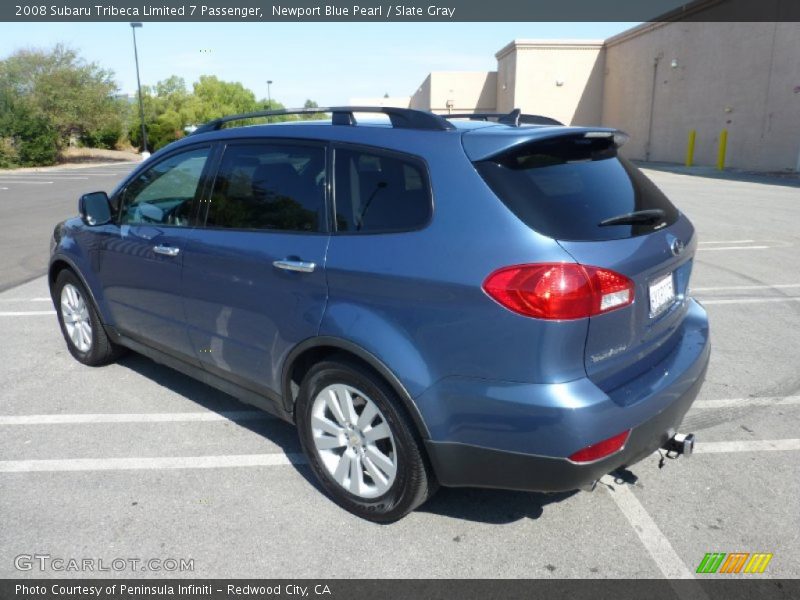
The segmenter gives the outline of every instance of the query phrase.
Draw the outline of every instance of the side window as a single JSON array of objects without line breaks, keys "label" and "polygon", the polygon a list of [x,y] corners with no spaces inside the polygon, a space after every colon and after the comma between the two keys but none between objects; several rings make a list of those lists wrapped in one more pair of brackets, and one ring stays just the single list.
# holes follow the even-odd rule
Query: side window
[{"label": "side window", "polygon": [[338,231],[353,232],[386,232],[418,229],[426,224],[432,212],[432,202],[426,171],[421,161],[383,153],[341,148],[337,148],[335,155],[335,181],[336,221]]},{"label": "side window", "polygon": [[231,144],[225,150],[215,182],[205,224],[210,227],[305,232],[318,232],[324,224],[326,163],[325,147],[274,143]]},{"label": "side window", "polygon": [[192,205],[199,191],[199,186],[204,167],[211,151],[210,146],[177,154],[160,162],[143,172],[127,186],[123,194],[119,220],[120,224],[133,224],[150,223],[177,226],[189,226]]}]

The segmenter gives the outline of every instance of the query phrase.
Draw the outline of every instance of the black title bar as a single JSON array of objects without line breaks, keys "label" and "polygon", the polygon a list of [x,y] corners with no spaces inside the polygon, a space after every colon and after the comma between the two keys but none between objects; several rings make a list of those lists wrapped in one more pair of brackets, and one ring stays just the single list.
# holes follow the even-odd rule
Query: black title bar
[{"label": "black title bar", "polygon": [[620,0],[445,0],[289,0],[282,2],[259,0],[154,0],[150,2],[138,0],[11,0],[0,3],[0,21],[33,22],[85,22],[96,21],[213,22],[217,21],[274,22],[490,22],[666,21],[670,20],[759,22],[800,21],[800,2],[796,0]]},{"label": "black title bar", "polygon": [[705,598],[713,600],[796,600],[800,591],[800,580],[756,579],[749,577],[738,579],[656,580],[498,580],[433,580],[429,579],[407,580],[279,580],[255,579],[251,580],[131,579],[60,579],[0,580],[0,599],[7,600],[298,600],[304,598],[311,600],[530,600],[534,599],[561,600],[677,600],[685,598]]}]

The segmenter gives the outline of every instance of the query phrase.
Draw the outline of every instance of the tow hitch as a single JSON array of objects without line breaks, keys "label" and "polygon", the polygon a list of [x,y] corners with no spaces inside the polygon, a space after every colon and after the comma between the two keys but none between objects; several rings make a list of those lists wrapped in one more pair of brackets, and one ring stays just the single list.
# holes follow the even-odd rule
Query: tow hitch
[{"label": "tow hitch", "polygon": [[695,437],[693,433],[684,434],[680,433],[676,433],[661,447],[667,451],[667,455],[671,457],[670,454],[674,452],[674,458],[680,455],[691,456],[693,452],[695,440]]},{"label": "tow hitch", "polygon": [[[691,456],[694,449],[695,437],[693,433],[684,434],[680,433],[675,433],[666,441],[658,452],[661,456],[658,467],[663,468],[667,458],[671,459],[675,459],[682,455],[687,456]],[[592,492],[596,487],[599,480],[594,480],[578,487],[580,491]],[[660,450],[666,451],[666,455],[662,454]]]}]

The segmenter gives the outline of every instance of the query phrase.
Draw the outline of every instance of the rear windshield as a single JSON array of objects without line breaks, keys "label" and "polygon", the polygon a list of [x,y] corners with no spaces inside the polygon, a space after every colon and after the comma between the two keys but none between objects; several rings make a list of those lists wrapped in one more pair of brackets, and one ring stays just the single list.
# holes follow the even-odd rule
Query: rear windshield
[{"label": "rear windshield", "polygon": [[[645,234],[672,224],[680,214],[660,190],[630,162],[618,155],[613,141],[608,138],[586,138],[581,134],[534,142],[493,158],[475,163],[477,170],[498,197],[528,226],[543,234],[556,239],[590,241],[626,238]],[[600,225],[604,220],[634,212],[654,209],[663,210],[663,218],[654,218],[644,223]]]}]

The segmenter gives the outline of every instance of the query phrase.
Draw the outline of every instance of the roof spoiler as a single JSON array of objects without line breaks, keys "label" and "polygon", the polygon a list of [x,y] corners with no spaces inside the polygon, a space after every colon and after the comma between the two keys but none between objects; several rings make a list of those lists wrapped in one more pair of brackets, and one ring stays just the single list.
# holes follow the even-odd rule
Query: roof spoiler
[{"label": "roof spoiler", "polygon": [[449,114],[441,115],[448,119],[464,119],[484,121],[496,121],[497,123],[516,127],[527,124],[542,125],[562,125],[564,124],[550,117],[522,113],[521,109],[517,108],[508,113],[467,113]]},{"label": "roof spoiler", "polygon": [[462,141],[466,154],[472,162],[490,159],[527,144],[562,137],[605,138],[610,139],[618,149],[628,140],[628,135],[621,131],[611,128],[605,128],[556,126],[552,127],[515,129],[499,128],[484,128],[470,131],[463,136]]}]

